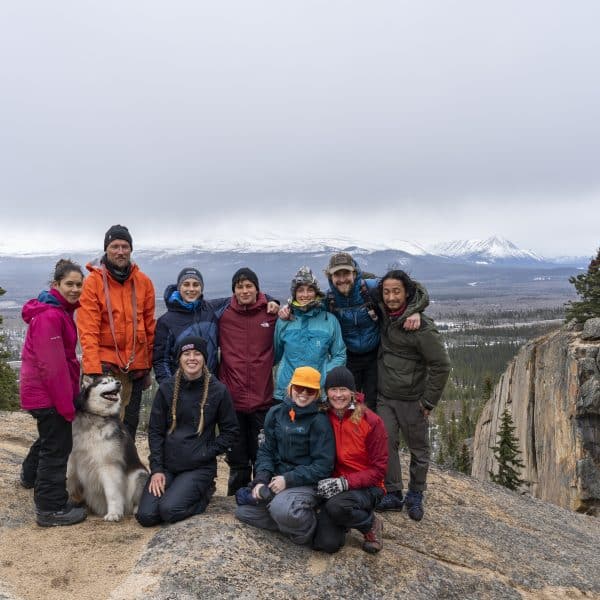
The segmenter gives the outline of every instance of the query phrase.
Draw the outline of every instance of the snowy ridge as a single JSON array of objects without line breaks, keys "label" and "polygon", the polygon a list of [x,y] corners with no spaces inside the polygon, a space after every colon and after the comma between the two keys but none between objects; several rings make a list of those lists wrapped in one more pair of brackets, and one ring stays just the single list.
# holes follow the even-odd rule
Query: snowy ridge
[{"label": "snowy ridge", "polygon": [[493,236],[484,240],[479,239],[463,240],[457,240],[450,242],[435,245],[431,250],[434,254],[446,257],[455,258],[462,258],[475,261],[480,263],[495,262],[498,260],[526,260],[530,261],[543,262],[543,258],[531,251],[518,248],[515,244],[508,240],[499,236]]}]

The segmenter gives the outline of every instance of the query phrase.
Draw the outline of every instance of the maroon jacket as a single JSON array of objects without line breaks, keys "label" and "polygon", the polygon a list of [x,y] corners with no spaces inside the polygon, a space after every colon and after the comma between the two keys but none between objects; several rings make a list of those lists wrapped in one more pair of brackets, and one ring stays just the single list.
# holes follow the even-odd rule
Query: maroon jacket
[{"label": "maroon jacket", "polygon": [[[341,420],[330,407],[328,414],[334,433],[336,448],[336,458],[334,470],[334,477],[344,476],[348,482],[349,489],[357,489],[378,486],[384,489],[384,478],[386,473],[388,458],[387,433],[382,419],[363,404],[363,394],[356,393],[356,409],[347,409]],[[350,417],[361,415],[356,424]]]},{"label": "maroon jacket", "polygon": [[219,369],[219,378],[227,387],[233,399],[235,411],[249,413],[258,410],[266,410],[271,406],[273,394],[273,380],[272,373],[274,358],[273,338],[277,314],[267,314],[267,299],[263,293],[259,293],[256,303],[247,307],[239,305],[234,295],[219,320],[219,339],[221,351],[221,361]]},{"label": "maroon jacket", "polygon": [[71,304],[58,292],[53,289],[48,292],[42,292],[38,297],[27,302],[22,309],[22,318],[29,325],[22,353],[22,362],[20,376],[20,393],[21,407],[26,410],[45,408],[53,408],[68,421],[73,421],[75,414],[74,401],[79,391],[80,366],[76,356],[77,332],[73,318],[73,314],[79,303]]}]

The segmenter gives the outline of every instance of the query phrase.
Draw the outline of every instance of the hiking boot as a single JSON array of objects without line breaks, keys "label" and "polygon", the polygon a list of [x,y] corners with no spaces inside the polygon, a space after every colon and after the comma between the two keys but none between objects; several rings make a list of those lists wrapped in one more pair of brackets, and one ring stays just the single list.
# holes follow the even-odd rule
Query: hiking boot
[{"label": "hiking boot", "polygon": [[380,551],[383,546],[383,521],[375,515],[373,515],[373,521],[371,530],[364,534],[364,540],[361,548],[366,552],[374,554]]},{"label": "hiking boot", "polygon": [[23,470],[21,470],[20,473],[19,478],[19,482],[22,487],[26,489],[30,489],[34,488],[35,484],[35,481],[28,481]]},{"label": "hiking boot", "polygon": [[423,500],[423,496],[422,492],[418,491],[409,491],[406,496],[405,501],[407,508],[408,516],[413,520],[417,521],[421,521],[424,515],[424,509],[422,504]]},{"label": "hiking boot", "polygon": [[36,508],[36,521],[39,526],[43,527],[62,526],[73,525],[81,522],[86,519],[87,515],[86,509],[82,507],[76,507],[69,503],[62,509],[57,511],[43,511]]},{"label": "hiking boot", "polygon": [[393,491],[386,494],[375,508],[376,511],[401,511],[403,507],[404,503],[403,497],[401,491]]}]

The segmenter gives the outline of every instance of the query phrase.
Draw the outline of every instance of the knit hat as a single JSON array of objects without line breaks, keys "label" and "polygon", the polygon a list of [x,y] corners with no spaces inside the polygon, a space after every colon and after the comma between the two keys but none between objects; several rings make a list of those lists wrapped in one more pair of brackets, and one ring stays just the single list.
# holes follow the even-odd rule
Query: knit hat
[{"label": "knit hat", "polygon": [[123,240],[127,241],[133,250],[132,238],[126,226],[118,224],[110,227],[105,235],[104,242],[104,251],[106,251],[107,247],[112,241],[116,239]]},{"label": "knit hat", "polygon": [[194,279],[201,283],[202,289],[204,286],[203,277],[199,270],[191,267],[188,267],[181,270],[177,278],[177,289],[179,289],[183,281],[190,279]]},{"label": "knit hat", "polygon": [[356,391],[355,378],[349,369],[343,366],[337,366],[327,373],[325,381],[325,389],[327,390],[333,387],[344,387],[354,392]]},{"label": "knit hat", "polygon": [[235,292],[235,288],[236,284],[243,280],[247,280],[254,284],[258,292],[259,290],[259,283],[258,278],[255,272],[248,268],[244,267],[239,269],[232,277],[232,292]]},{"label": "knit hat", "polygon": [[178,362],[183,352],[189,350],[194,349],[202,353],[204,357],[205,363],[206,363],[208,356],[207,343],[202,337],[196,336],[187,336],[178,343],[177,349],[177,360]]},{"label": "knit hat", "polygon": [[302,386],[311,389],[320,390],[321,375],[319,371],[309,366],[304,366],[296,368],[290,381],[290,386],[295,385]]},{"label": "knit hat", "polygon": [[337,271],[342,270],[356,271],[356,265],[352,257],[349,253],[344,252],[340,252],[333,255],[330,259],[328,267],[326,272],[329,276]]},{"label": "knit hat", "polygon": [[317,295],[323,295],[320,289],[319,284],[316,278],[313,274],[310,268],[306,266],[301,266],[291,282],[291,288],[290,288],[292,299],[295,299],[295,295],[298,288],[303,285],[307,285],[313,287]]}]

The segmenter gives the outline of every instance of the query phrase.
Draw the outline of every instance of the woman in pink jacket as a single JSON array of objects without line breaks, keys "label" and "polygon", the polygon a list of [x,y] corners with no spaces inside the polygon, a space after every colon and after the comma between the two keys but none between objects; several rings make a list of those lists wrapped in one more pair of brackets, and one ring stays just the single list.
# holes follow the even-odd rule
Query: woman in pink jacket
[{"label": "woman in pink jacket", "polygon": [[20,382],[21,407],[29,412],[37,421],[38,438],[31,448],[23,463],[20,478],[21,485],[26,488],[34,488],[34,500],[36,508],[36,522],[41,526],[71,525],[86,519],[86,509],[69,505],[66,487],[66,471],[68,458],[72,448],[71,424],[75,416],[74,402],[79,390],[80,366],[76,356],[77,332],[73,317],[82,290],[83,274],[80,266],[68,260],[60,259],[56,265],[50,290],[41,292],[37,299],[30,300],[23,307],[22,318],[29,325],[23,349]]}]

